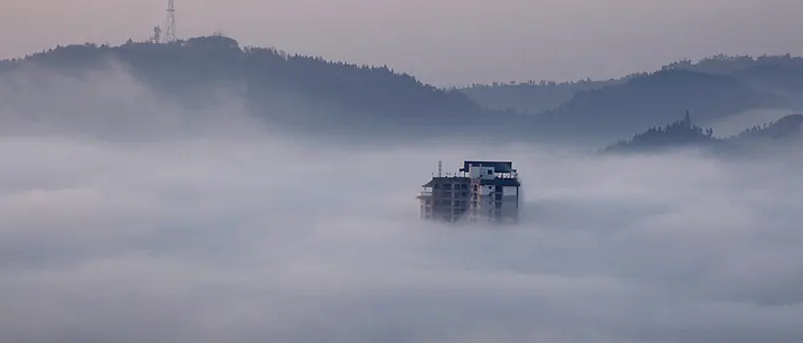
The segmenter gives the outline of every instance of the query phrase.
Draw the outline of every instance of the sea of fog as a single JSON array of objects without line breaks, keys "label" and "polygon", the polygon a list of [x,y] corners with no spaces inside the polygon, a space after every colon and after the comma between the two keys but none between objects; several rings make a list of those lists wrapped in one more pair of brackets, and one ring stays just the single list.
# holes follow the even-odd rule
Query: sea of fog
[{"label": "sea of fog", "polygon": [[[114,70],[71,79],[31,69],[0,81],[0,307],[0,342],[188,342],[419,342],[593,342],[597,343],[664,342],[803,342],[803,191],[803,157],[792,155],[752,160],[722,160],[691,151],[649,156],[599,156],[532,145],[457,144],[372,146],[371,142],[342,144],[267,134],[260,122],[245,114],[236,97],[221,91],[220,107],[191,112],[160,97],[127,74]],[[442,159],[446,171],[456,170],[464,159],[511,159],[521,175],[526,196],[522,223],[515,227],[453,228],[419,221],[415,196]]]}]

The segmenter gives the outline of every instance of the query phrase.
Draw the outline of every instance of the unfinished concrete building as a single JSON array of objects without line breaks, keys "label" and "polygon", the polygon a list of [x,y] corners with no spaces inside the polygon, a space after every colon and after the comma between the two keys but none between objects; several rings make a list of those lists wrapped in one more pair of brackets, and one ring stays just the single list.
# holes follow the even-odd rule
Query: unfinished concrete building
[{"label": "unfinished concrete building", "polygon": [[463,167],[454,175],[442,176],[440,164],[438,175],[425,184],[418,197],[420,201],[420,213],[422,219],[453,223],[464,221],[473,222],[518,223],[520,202],[520,184],[516,170],[512,166],[512,162],[484,161],[464,161]]}]

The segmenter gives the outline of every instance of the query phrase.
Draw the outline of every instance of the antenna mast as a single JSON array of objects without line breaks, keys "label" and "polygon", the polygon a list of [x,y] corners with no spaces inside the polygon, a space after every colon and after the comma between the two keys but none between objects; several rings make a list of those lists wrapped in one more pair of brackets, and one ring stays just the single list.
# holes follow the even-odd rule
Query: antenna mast
[{"label": "antenna mast", "polygon": [[438,164],[438,177],[441,177],[442,175],[442,161],[439,161]]},{"label": "antenna mast", "polygon": [[167,19],[166,28],[164,36],[165,41],[169,43],[175,42],[177,39],[176,32],[175,9],[174,4],[174,0],[168,0],[167,15]]}]

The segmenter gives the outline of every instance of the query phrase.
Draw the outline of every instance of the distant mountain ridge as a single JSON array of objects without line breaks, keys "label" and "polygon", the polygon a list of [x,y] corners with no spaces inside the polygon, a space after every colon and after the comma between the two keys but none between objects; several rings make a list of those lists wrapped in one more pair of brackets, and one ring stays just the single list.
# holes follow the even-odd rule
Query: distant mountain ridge
[{"label": "distant mountain ridge", "polygon": [[238,90],[246,100],[251,111],[275,124],[295,129],[300,128],[363,133],[367,134],[392,128],[396,132],[413,133],[427,131],[458,132],[461,126],[477,125],[486,118],[486,110],[460,92],[443,90],[422,83],[409,74],[397,73],[385,66],[377,67],[326,61],[322,58],[288,54],[272,48],[242,47],[232,38],[220,36],[206,36],[168,44],[143,43],[130,41],[119,46],[96,45],[92,44],[62,46],[21,58],[0,62],[0,72],[9,72],[31,66],[46,68],[62,73],[71,74],[106,68],[113,63],[121,63],[136,77],[162,94],[173,97],[188,106],[202,106],[212,98],[208,95],[220,86]]},{"label": "distant mountain ridge", "polygon": [[772,95],[754,91],[750,87],[727,75],[715,75],[679,70],[664,70],[631,79],[624,84],[604,87],[596,90],[581,92],[575,95],[571,101],[553,110],[544,112],[538,115],[540,120],[558,128],[562,131],[572,128],[590,137],[610,138],[640,131],[658,124],[667,122],[685,110],[691,110],[704,120],[716,119],[748,108],[759,107],[771,102]]},{"label": "distant mountain ridge", "polygon": [[[117,46],[87,44],[62,46],[21,58],[0,61],[0,74],[35,66],[66,74],[79,74],[88,70],[100,70],[116,63],[125,66],[135,77],[156,90],[157,94],[175,99],[189,108],[202,107],[215,100],[214,92],[222,86],[242,96],[249,111],[280,130],[334,133],[354,136],[395,137],[402,139],[431,138],[492,139],[496,141],[551,141],[594,145],[603,144],[670,121],[679,113],[690,109],[700,121],[715,120],[746,109],[769,106],[803,107],[802,59],[789,56],[731,60],[724,58],[698,63],[674,63],[654,72],[629,75],[619,79],[565,83],[529,82],[524,85],[473,86],[461,89],[441,89],[422,83],[411,75],[396,72],[386,66],[370,66],[328,61],[320,57],[293,55],[272,48],[242,47],[231,37],[205,36],[168,44],[130,42]],[[524,98],[531,95],[536,99],[549,100],[554,108],[527,113],[515,108],[533,102]]]},{"label": "distant mountain ridge", "polygon": [[[491,84],[474,84],[469,86],[453,88],[465,93],[482,105],[491,108],[513,110],[528,113],[537,113],[554,109],[569,101],[578,93],[626,83],[630,79],[649,75],[655,72],[637,72],[622,77],[603,80],[588,79],[569,82],[556,82],[547,80],[519,82],[495,82]],[[731,75],[745,80],[754,81],[762,85],[778,84],[784,89],[803,90],[803,79],[797,76],[803,73],[803,57],[794,57],[789,54],[757,57],[745,56],[729,56],[720,54],[702,59],[696,62],[686,59],[670,63],[656,70],[683,70],[701,73]]]},{"label": "distant mountain ridge", "polygon": [[678,113],[688,109],[696,113],[699,120],[708,123],[747,110],[765,108],[783,108],[803,110],[803,58],[790,56],[732,57],[720,55],[693,63],[687,60],[671,63],[654,72],[634,74],[618,79],[599,81],[589,80],[563,84],[545,82],[520,84],[475,85],[459,89],[482,105],[514,111],[527,111],[537,107],[543,110],[533,114],[543,127],[548,127],[553,135],[565,135],[570,132],[587,140],[601,142],[637,132],[669,121]]}]

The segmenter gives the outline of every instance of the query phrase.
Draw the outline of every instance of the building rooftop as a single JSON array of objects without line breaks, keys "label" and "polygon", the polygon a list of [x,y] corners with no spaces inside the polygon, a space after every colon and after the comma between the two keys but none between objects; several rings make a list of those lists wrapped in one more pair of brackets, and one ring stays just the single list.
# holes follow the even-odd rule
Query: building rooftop
[{"label": "building rooftop", "polygon": [[468,161],[464,161],[464,167],[459,170],[461,172],[469,172],[470,166],[487,167],[493,167],[496,173],[512,173],[517,171],[512,167],[512,161],[474,161],[470,160]]}]

